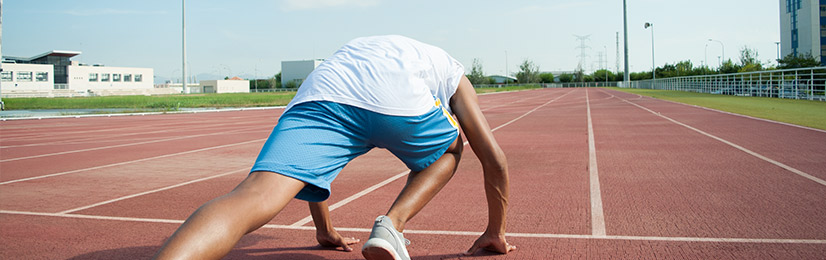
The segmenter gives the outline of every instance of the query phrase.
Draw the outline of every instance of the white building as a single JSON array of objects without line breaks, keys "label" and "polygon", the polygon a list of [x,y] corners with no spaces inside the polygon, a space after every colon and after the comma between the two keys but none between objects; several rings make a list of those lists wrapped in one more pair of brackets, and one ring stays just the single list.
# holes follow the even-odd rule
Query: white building
[{"label": "white building", "polygon": [[154,69],[147,68],[109,67],[98,65],[85,65],[69,60],[82,52],[70,51],[59,51],[55,50],[28,58],[5,56],[2,64],[3,72],[0,78],[0,90],[3,97],[40,97],[106,95],[144,95],[153,94]]},{"label": "white building", "polygon": [[250,84],[249,80],[245,80],[235,77],[228,80],[204,80],[200,81],[200,89],[202,93],[250,93]]},{"label": "white building", "polygon": [[0,75],[0,90],[1,88],[5,97],[7,93],[13,92],[18,93],[33,92],[48,93],[54,89],[54,66],[42,64],[24,64],[4,63],[0,65],[2,72]]},{"label": "white building", "polygon": [[515,83],[517,82],[517,78],[511,76],[493,75],[488,76],[488,77],[493,79],[494,80],[494,84],[506,84]]},{"label": "white building", "polygon": [[282,61],[281,64],[282,71],[281,76],[281,82],[283,87],[287,87],[294,84],[294,88],[300,86],[310,73],[325,60],[321,59],[315,59],[313,60],[291,61]]},{"label": "white building", "polygon": [[154,88],[153,81],[154,74],[152,68],[138,68],[72,65],[67,67],[68,73],[68,89],[73,90],[78,92],[85,91],[91,94],[104,96],[111,95],[151,95]]},{"label": "white building", "polygon": [[821,65],[826,65],[826,24],[822,24],[820,20],[826,20],[826,4],[822,5],[820,0],[779,0],[780,4],[781,49],[781,58],[791,54],[796,55],[809,53],[820,60]]}]

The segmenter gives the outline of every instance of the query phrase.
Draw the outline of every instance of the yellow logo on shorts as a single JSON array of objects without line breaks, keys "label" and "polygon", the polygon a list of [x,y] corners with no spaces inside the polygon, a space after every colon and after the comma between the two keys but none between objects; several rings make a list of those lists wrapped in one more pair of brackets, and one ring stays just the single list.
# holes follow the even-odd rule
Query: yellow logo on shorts
[{"label": "yellow logo on shorts", "polygon": [[458,129],[458,124],[455,120],[442,105],[441,100],[437,98],[436,97],[434,106],[439,108],[441,109],[443,114],[448,120],[453,127]]}]

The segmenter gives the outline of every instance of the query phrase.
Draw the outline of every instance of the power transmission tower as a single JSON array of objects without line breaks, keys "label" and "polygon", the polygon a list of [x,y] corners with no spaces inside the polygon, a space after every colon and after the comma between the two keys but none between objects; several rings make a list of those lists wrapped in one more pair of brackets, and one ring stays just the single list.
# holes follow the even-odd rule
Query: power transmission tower
[{"label": "power transmission tower", "polygon": [[588,57],[588,53],[587,55],[586,50],[591,48],[585,43],[590,40],[590,35],[583,36],[575,35],[574,35],[580,43],[578,47],[576,47],[576,49],[580,49],[580,55],[577,55],[580,59],[578,67],[581,70],[586,63],[586,58]]}]

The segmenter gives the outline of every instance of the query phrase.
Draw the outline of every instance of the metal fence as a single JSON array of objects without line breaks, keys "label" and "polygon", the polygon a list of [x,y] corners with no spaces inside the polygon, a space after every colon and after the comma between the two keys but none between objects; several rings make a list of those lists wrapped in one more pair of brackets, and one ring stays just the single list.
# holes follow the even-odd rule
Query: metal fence
[{"label": "metal fence", "polygon": [[291,92],[297,91],[297,88],[275,88],[273,89],[250,89],[250,92],[252,93],[256,93],[275,92]]},{"label": "metal fence", "polygon": [[779,70],[773,70],[743,73],[699,76],[680,77],[651,80],[635,81],[630,82],[629,88],[672,90],[728,95],[769,97],[826,101],[826,92],[824,88],[826,84],[826,67]]}]

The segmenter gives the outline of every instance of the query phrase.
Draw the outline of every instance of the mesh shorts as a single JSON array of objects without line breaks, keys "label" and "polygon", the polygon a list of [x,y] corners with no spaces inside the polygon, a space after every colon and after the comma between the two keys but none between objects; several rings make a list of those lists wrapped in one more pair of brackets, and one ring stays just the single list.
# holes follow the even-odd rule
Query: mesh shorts
[{"label": "mesh shorts", "polygon": [[282,115],[259,155],[251,171],[263,171],[274,172],[300,180],[308,184],[296,195],[296,199],[317,202],[326,200],[330,194],[330,184],[347,163],[375,147],[385,148],[391,152],[413,171],[421,171],[437,160],[456,139],[459,133],[457,124],[437,99],[432,110],[422,116],[390,116],[351,106],[325,101],[304,102],[294,106]]}]

